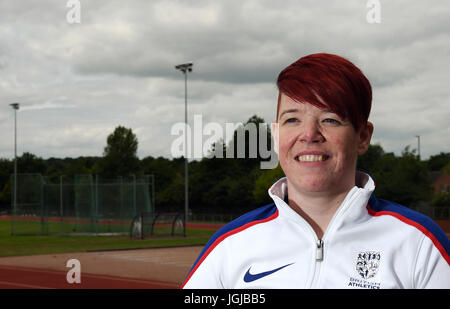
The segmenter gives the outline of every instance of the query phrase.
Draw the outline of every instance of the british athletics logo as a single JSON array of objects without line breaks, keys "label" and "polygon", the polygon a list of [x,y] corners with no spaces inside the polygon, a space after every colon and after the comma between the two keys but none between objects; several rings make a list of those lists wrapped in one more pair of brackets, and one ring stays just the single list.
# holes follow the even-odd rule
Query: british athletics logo
[{"label": "british athletics logo", "polygon": [[381,258],[381,252],[371,251],[358,252],[356,263],[356,270],[359,275],[362,279],[350,277],[349,281],[348,286],[360,288],[373,289],[379,289],[381,285],[379,282],[367,281],[368,279],[372,279],[377,275],[380,264]]},{"label": "british athletics logo", "polygon": [[367,252],[359,252],[356,265],[356,269],[358,273],[361,277],[363,279],[368,279],[372,278],[376,275],[379,268],[381,256],[379,252],[369,251],[365,251]]}]

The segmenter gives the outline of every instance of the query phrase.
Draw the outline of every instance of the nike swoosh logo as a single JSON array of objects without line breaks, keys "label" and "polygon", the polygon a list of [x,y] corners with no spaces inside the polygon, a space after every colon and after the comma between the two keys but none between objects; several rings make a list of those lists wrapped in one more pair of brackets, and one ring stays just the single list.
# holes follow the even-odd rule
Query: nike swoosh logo
[{"label": "nike swoosh logo", "polygon": [[244,277],[244,281],[248,283],[259,279],[274,273],[284,268],[293,264],[295,263],[291,263],[289,264],[288,264],[272,270],[256,274],[251,274],[250,271],[251,267],[248,269]]}]

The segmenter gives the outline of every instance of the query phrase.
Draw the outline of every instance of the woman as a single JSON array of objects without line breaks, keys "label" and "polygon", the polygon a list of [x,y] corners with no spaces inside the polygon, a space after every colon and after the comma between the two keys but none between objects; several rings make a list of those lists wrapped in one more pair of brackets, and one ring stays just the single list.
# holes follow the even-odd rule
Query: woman
[{"label": "woman", "polygon": [[280,72],[277,83],[279,93],[276,120],[272,127],[281,166],[286,176],[271,186],[269,193],[274,203],[248,213],[226,225],[213,236],[205,247],[189,273],[183,288],[365,288],[369,289],[390,288],[450,288],[449,241],[444,232],[429,218],[400,205],[376,198],[373,194],[376,185],[369,175],[356,170],[357,156],[365,153],[369,147],[374,125],[368,121],[371,107],[372,95],[370,83],[364,75],[354,64],[339,56],[321,53],[303,57]]}]

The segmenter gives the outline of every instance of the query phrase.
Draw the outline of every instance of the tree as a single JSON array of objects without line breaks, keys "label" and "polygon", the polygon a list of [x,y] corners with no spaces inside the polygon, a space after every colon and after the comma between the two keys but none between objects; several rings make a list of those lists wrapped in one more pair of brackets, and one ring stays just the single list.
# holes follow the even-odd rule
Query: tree
[{"label": "tree", "polygon": [[441,168],[441,171],[450,173],[450,162],[448,162],[445,166]]},{"label": "tree", "polygon": [[375,171],[377,167],[377,163],[382,157],[385,153],[383,149],[379,144],[374,144],[376,145],[369,145],[369,147],[365,154],[362,155],[358,157],[357,166],[358,169],[361,169],[366,171],[370,173]]},{"label": "tree", "polygon": [[450,207],[450,193],[446,192],[442,193],[440,193],[434,196],[432,200],[432,206],[437,207]]},{"label": "tree", "polygon": [[155,183],[155,201],[157,212],[166,211],[170,211],[181,210],[184,204],[184,158],[176,158],[171,160],[161,157],[155,158],[148,156],[142,160],[141,166],[143,174],[150,174],[154,175]]},{"label": "tree", "polygon": [[391,153],[385,154],[376,161],[376,166],[370,171],[376,183],[375,195],[380,198],[386,199],[403,205],[409,207],[421,201],[430,201],[432,192],[426,163],[419,160],[414,150],[410,151],[408,145],[402,153],[402,157],[397,157]]},{"label": "tree", "polygon": [[184,202],[185,197],[184,194],[185,190],[184,181],[184,177],[181,173],[177,173],[173,178],[172,182],[168,186],[164,187],[162,191],[156,195],[157,212],[172,212],[177,211],[181,212]]},{"label": "tree", "polygon": [[24,152],[21,156],[17,158],[18,172],[19,173],[29,173],[44,174],[47,168],[45,160],[33,154],[28,152]]},{"label": "tree", "polygon": [[107,137],[107,144],[104,150],[104,154],[103,159],[100,165],[100,171],[102,175],[108,177],[125,176],[138,173],[140,163],[137,157],[138,141],[136,135],[129,129],[122,126],[119,126],[115,128],[114,132]]},{"label": "tree", "polygon": [[285,176],[285,175],[280,165],[273,169],[266,170],[256,179],[253,191],[253,195],[256,202],[260,205],[268,204],[272,202],[272,200],[268,194],[268,190],[273,183],[279,179]]},{"label": "tree", "polygon": [[[232,140],[228,143],[227,152],[232,152],[233,156],[237,161],[240,168],[247,171],[260,167],[261,161],[266,161],[269,154],[274,149],[269,149],[271,145],[271,131],[269,126],[264,121],[264,119],[256,115],[252,115],[243,125],[239,125],[234,132]],[[266,156],[264,160],[261,152],[265,152],[264,156]],[[261,144],[262,140],[265,144]]]},{"label": "tree", "polygon": [[0,159],[0,210],[9,208],[11,204],[11,176],[14,170],[14,164],[12,160]]},{"label": "tree", "polygon": [[428,167],[430,171],[438,171],[440,170],[450,163],[450,153],[446,153],[442,152],[440,154],[431,156],[430,157],[428,160]]}]

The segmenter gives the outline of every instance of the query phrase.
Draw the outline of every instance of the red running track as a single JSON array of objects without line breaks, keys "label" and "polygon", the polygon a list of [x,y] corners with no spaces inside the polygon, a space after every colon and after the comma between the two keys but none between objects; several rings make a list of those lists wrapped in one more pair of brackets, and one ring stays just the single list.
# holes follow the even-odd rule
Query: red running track
[{"label": "red running track", "polygon": [[77,283],[69,284],[66,279],[67,273],[60,271],[36,269],[20,267],[4,266],[0,266],[0,289],[179,289],[179,284],[163,282],[149,280],[135,279],[118,277],[102,275],[86,274],[81,273],[81,283]]}]

